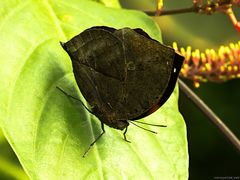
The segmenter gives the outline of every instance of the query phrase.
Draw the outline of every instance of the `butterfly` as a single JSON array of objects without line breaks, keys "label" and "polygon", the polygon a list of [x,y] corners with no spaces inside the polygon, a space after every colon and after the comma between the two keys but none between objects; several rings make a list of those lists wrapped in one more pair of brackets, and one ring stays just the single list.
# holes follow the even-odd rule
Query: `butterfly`
[{"label": "butterfly", "polygon": [[82,94],[91,108],[91,110],[84,106],[101,121],[102,128],[102,132],[90,146],[89,148],[105,133],[104,125],[121,130],[125,130],[123,134],[127,142],[126,134],[129,123],[145,129],[135,123],[152,124],[136,121],[154,112],[164,104],[170,96],[174,89],[184,58],[172,49],[151,38],[146,32],[139,28],[134,29],[128,28],[117,29],[104,26],[96,26],[85,30],[65,43],[61,43],[63,48],[71,58],[74,76],[78,86]]}]

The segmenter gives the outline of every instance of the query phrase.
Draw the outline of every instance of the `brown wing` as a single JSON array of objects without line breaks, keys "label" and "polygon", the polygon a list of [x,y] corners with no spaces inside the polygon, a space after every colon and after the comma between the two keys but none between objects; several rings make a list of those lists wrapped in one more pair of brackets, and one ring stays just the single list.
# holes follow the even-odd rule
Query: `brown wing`
[{"label": "brown wing", "polygon": [[[174,88],[177,77],[173,74],[175,66],[174,61],[175,53],[173,49],[169,48],[150,38],[145,33],[134,30],[127,28],[118,30],[113,33],[122,40],[125,52],[125,57],[127,69],[126,80],[126,84],[124,88],[126,102],[124,102],[124,109],[121,110],[127,114],[128,119],[137,119],[145,116],[149,114],[154,106],[158,105],[158,108],[166,101],[172,92]],[[180,67],[182,63],[181,60]]]},{"label": "brown wing", "polygon": [[91,28],[78,35],[66,43],[64,47],[70,56],[72,60],[74,74],[78,85],[83,95],[89,104],[93,107],[93,111],[96,116],[102,121],[107,124],[109,120],[117,120],[116,114],[119,114],[120,110],[119,107],[121,103],[121,98],[119,98],[123,96],[123,81],[125,77],[125,72],[124,67],[122,43],[120,39],[112,35],[108,29],[98,28]]},{"label": "brown wing", "polygon": [[143,31],[139,29],[132,30],[128,28],[117,30],[106,27],[93,27],[83,32],[66,43],[63,46],[70,56],[72,60],[74,74],[78,85],[83,95],[87,101],[93,108],[94,114],[102,121],[110,126],[114,126],[114,121],[119,120],[136,119],[144,116],[150,113],[152,108],[157,106],[159,107],[168,99],[175,85],[178,73],[173,76],[175,67],[173,59],[175,55],[174,50],[162,45],[158,42],[152,39]]},{"label": "brown wing", "polygon": [[166,89],[163,94],[161,98],[160,98],[158,102],[155,102],[158,104],[153,105],[150,109],[139,116],[136,117],[131,120],[135,120],[140,119],[149,115],[157,110],[167,101],[174,89],[176,84],[177,79],[179,75],[180,70],[183,63],[184,59],[183,57],[176,53],[175,54],[174,59],[173,66],[170,79]]}]

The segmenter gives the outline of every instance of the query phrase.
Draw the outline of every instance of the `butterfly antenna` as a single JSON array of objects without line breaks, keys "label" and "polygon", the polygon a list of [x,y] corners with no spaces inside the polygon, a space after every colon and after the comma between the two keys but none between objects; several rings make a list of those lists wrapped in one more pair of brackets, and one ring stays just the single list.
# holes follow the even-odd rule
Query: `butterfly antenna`
[{"label": "butterfly antenna", "polygon": [[147,125],[161,127],[168,127],[165,125],[161,125],[148,123],[134,120],[135,123],[146,124]]},{"label": "butterfly antenna", "polygon": [[136,124],[130,121],[129,120],[130,123],[144,130],[157,134],[157,132],[147,129]]},{"label": "butterfly antenna", "polygon": [[62,92],[62,93],[71,98],[76,100],[81,103],[84,108],[90,113],[94,115],[92,111],[89,109],[87,107],[81,100],[75,97],[74,97],[71,95],[65,92],[64,90],[57,86],[56,88]]}]

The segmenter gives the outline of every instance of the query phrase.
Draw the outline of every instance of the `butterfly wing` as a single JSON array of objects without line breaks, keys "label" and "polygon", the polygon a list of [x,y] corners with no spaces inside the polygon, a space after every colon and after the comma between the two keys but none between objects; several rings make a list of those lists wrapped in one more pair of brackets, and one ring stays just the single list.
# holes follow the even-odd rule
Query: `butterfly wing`
[{"label": "butterfly wing", "polygon": [[91,28],[81,33],[63,45],[64,48],[70,56],[72,61],[74,75],[77,83],[83,95],[86,100],[90,105],[94,114],[102,121],[106,124],[111,126],[113,122],[108,122],[118,119],[117,115],[121,111],[119,107],[121,103],[121,98],[119,98],[123,96],[123,81],[125,78],[125,72],[124,67],[123,54],[122,43],[120,39],[112,35],[111,31],[114,30],[111,28],[98,27],[96,28]]},{"label": "butterfly wing", "polygon": [[135,29],[125,28],[117,30],[112,28],[102,26],[88,29],[84,31],[63,45],[63,47],[71,57],[74,75],[78,85],[84,97],[91,106],[94,114],[103,122],[108,125],[117,128],[115,122],[118,120],[139,119],[151,113],[157,109],[168,99],[174,88],[182,63],[180,56],[175,53],[173,49],[169,48],[150,38],[147,33],[140,29]]},{"label": "butterfly wing", "polygon": [[183,61],[184,60],[178,57],[182,56],[177,55],[173,49],[168,47],[161,44],[155,40],[151,39],[145,32],[140,29],[133,30],[128,28],[117,30],[114,34],[122,40],[124,48],[125,59],[126,69],[127,69],[126,78],[124,89],[125,94],[124,95],[126,100],[123,104],[125,109],[121,110],[127,114],[128,119],[138,119],[150,114],[160,107],[168,99],[172,92],[175,86],[176,81]]}]

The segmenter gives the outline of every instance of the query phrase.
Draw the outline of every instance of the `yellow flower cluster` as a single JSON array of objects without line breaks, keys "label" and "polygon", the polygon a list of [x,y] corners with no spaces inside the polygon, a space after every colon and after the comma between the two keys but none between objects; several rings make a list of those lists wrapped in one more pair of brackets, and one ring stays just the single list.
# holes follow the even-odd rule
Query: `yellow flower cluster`
[{"label": "yellow flower cluster", "polygon": [[193,50],[189,45],[186,49],[182,48],[179,49],[176,42],[173,43],[173,48],[185,57],[184,65],[182,67],[180,76],[190,79],[194,81],[194,86],[199,88],[201,82],[211,81],[216,82],[223,82],[232,79],[236,78],[240,78],[240,40],[236,43],[231,43],[227,46],[221,46],[217,51],[213,49],[206,49],[205,52],[200,52],[200,49]]}]

